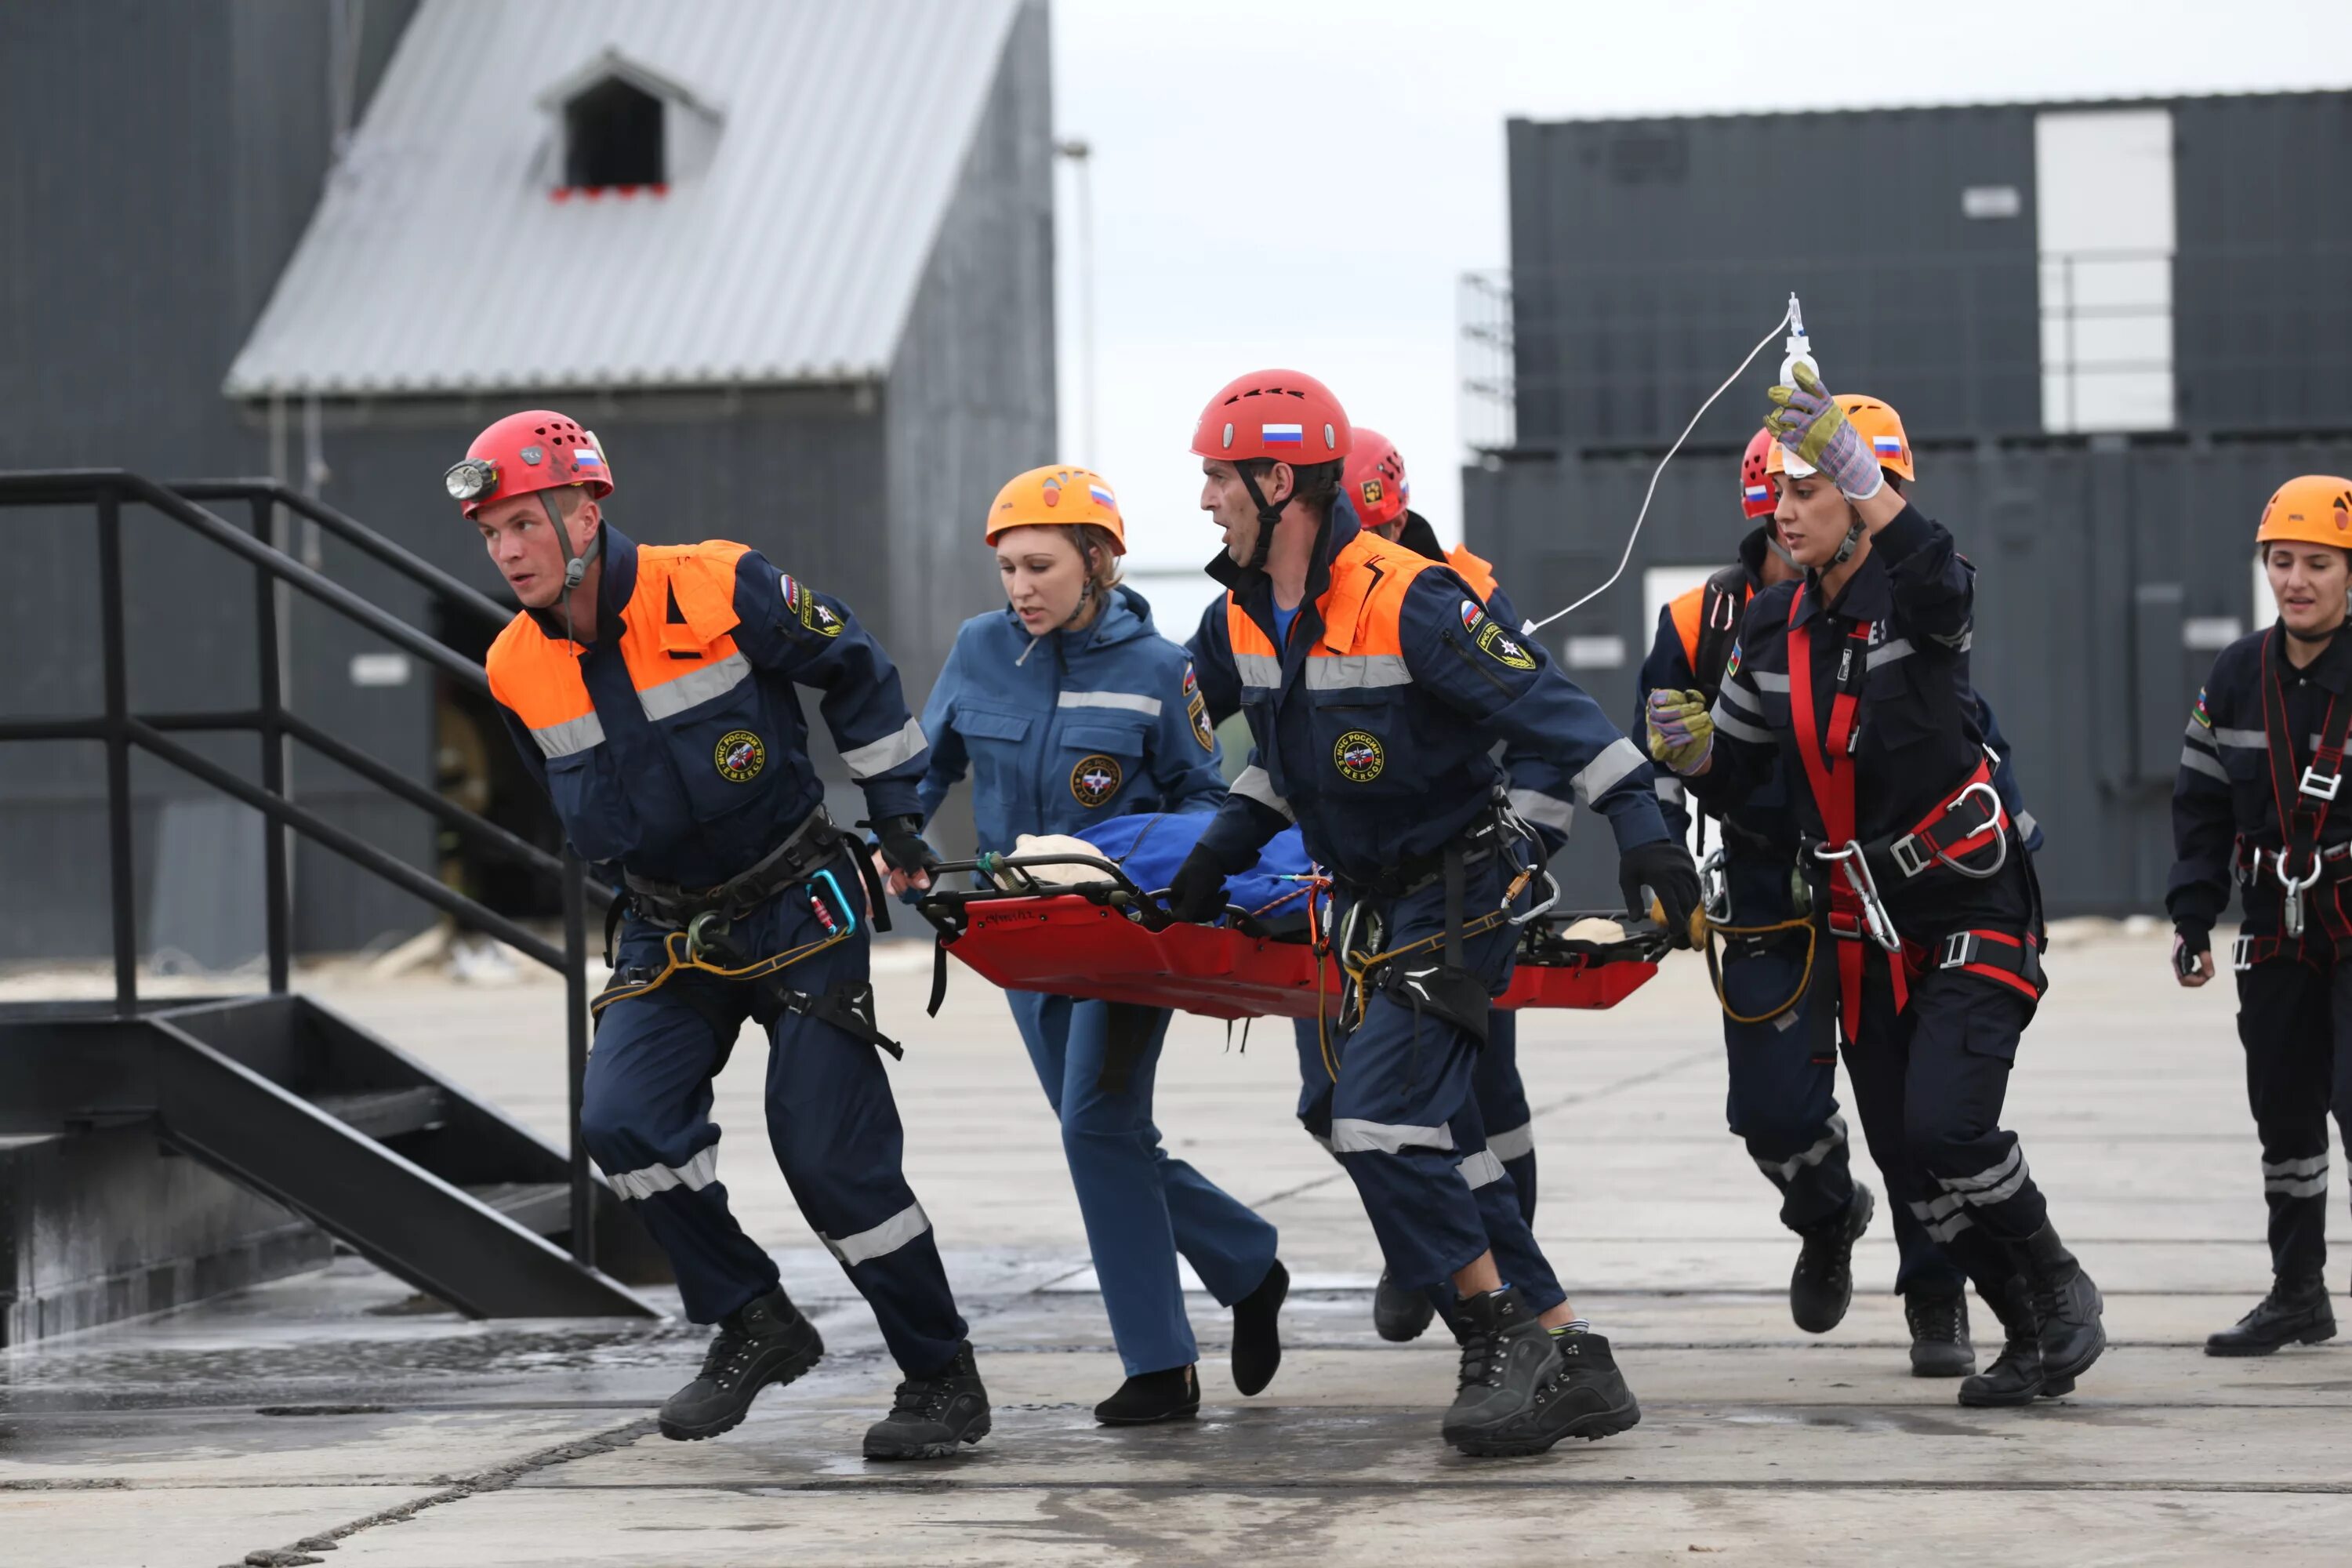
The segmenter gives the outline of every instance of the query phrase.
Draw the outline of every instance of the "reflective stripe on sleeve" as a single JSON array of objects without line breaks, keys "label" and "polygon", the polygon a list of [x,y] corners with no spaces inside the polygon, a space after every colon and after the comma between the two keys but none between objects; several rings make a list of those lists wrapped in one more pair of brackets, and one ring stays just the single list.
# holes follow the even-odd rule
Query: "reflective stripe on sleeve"
[{"label": "reflective stripe on sleeve", "polygon": [[906,763],[922,752],[928,744],[919,721],[910,718],[899,731],[881,740],[843,752],[842,756],[853,780],[862,781]]},{"label": "reflective stripe on sleeve", "polygon": [[1490,1147],[1476,1152],[1457,1163],[1456,1168],[1469,1188],[1475,1190],[1502,1179],[1506,1173],[1500,1160]]},{"label": "reflective stripe on sleeve", "polygon": [[2221,763],[2200,749],[2184,744],[2180,756],[2180,765],[2193,771],[2207,775],[2226,784],[2229,781],[2229,775]]},{"label": "reflective stripe on sleeve", "polygon": [[1571,832],[1575,811],[1574,804],[1531,789],[1515,788],[1508,791],[1507,803],[1511,810],[1530,824],[1552,828],[1564,835]]},{"label": "reflective stripe on sleeve", "polygon": [[2212,740],[2220,745],[2250,750],[2267,750],[2267,745],[2264,731],[2227,728],[2216,726],[2211,731]]},{"label": "reflective stripe on sleeve", "polygon": [[1230,792],[1275,810],[1286,819],[1296,820],[1287,801],[1274,792],[1268,773],[1261,766],[1254,764],[1245,768],[1231,784]]},{"label": "reflective stripe on sleeve", "polygon": [[1057,706],[1064,709],[1112,709],[1132,711],[1156,718],[1162,712],[1161,699],[1140,694],[1112,691],[1095,691],[1084,692],[1065,690],[1058,696]]},{"label": "reflective stripe on sleeve", "polygon": [[1790,689],[1790,678],[1787,673],[1759,669],[1742,670],[1738,679],[1752,680],[1758,690],[1787,694]]},{"label": "reflective stripe on sleeve", "polygon": [[1507,1162],[1525,1157],[1534,1152],[1535,1145],[1531,1121],[1488,1135],[1487,1149],[1500,1160]]},{"label": "reflective stripe on sleeve", "polygon": [[573,720],[531,731],[532,737],[546,757],[552,759],[578,753],[602,743],[604,738],[599,716],[593,711]]},{"label": "reflective stripe on sleeve", "polygon": [[1654,791],[1659,802],[1678,805],[1685,805],[1686,793],[1679,779],[1662,773],[1654,779]]},{"label": "reflective stripe on sleeve", "polygon": [[819,1239],[845,1269],[898,1250],[929,1231],[931,1225],[918,1201],[874,1227],[845,1237],[834,1238],[819,1233]]},{"label": "reflective stripe on sleeve", "polygon": [[1604,749],[1571,780],[1575,801],[1587,805],[1606,794],[1648,761],[1629,739],[1620,736]]},{"label": "reflective stripe on sleeve", "polygon": [[1900,637],[1892,639],[1869,652],[1866,657],[1865,667],[1871,670],[1910,657],[1915,650],[1908,639]]},{"label": "reflective stripe on sleeve", "polygon": [[623,1199],[642,1200],[659,1193],[681,1186],[697,1193],[715,1181],[717,1149],[715,1142],[696,1153],[683,1166],[650,1165],[633,1171],[607,1175],[607,1184]]},{"label": "reflective stripe on sleeve", "polygon": [[1729,711],[1725,702],[1719,699],[1711,710],[1710,716],[1717,730],[1736,739],[1756,744],[1772,744],[1774,739],[1768,731],[1747,722]]},{"label": "reflective stripe on sleeve", "polygon": [[661,721],[725,694],[749,678],[751,669],[747,658],[739,652],[703,667],[692,668],[672,679],[640,691],[640,702],[647,720]]},{"label": "reflective stripe on sleeve", "polygon": [[1406,1148],[1427,1148],[1450,1152],[1455,1146],[1449,1124],[1442,1123],[1434,1127],[1383,1124],[1360,1119],[1334,1119],[1331,1135],[1335,1152],[1398,1152]]}]

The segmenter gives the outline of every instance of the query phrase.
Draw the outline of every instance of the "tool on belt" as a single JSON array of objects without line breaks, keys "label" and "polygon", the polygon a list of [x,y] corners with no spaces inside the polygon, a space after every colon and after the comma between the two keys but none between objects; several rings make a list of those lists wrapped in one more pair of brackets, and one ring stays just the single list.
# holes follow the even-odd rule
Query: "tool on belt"
[{"label": "tool on belt", "polygon": [[[1814,586],[1808,582],[1791,599],[1788,640],[1792,724],[1796,746],[1827,837],[1809,851],[1831,873],[1825,924],[1838,944],[1842,1024],[1848,1041],[1858,1038],[1865,939],[1887,952],[1895,1010],[1908,1006],[1910,980],[1931,967],[1960,970],[1998,981],[2037,999],[2048,986],[2039,960],[2038,916],[2025,932],[1972,930],[1948,933],[1936,952],[1903,939],[1885,906],[1878,880],[1883,874],[1900,884],[1940,868],[1979,880],[1998,875],[2006,865],[2011,825],[1991,778],[1989,758],[1908,831],[1864,844],[1857,839],[1855,780],[1860,700],[1867,666],[1871,623],[1855,622],[1841,652],[1825,732],[1818,727],[1810,623],[1800,623],[1797,611]],[[1990,864],[1971,865],[1960,858],[1991,847]]]},{"label": "tool on belt", "polygon": [[2342,844],[2323,847],[2319,840],[2342,785],[2347,731],[2352,729],[2352,703],[2331,696],[2310,764],[2296,773],[2295,739],[2287,703],[2278,627],[2273,626],[2262,642],[2260,676],[2268,768],[2283,843],[2267,852],[2239,836],[2240,880],[2251,890],[2266,869],[2282,893],[2282,931],[2286,938],[2299,942],[2305,934],[2306,898],[2324,885],[2329,891],[2319,902],[2322,926],[2339,947],[2352,938],[2352,914],[2345,910],[2342,889],[2352,847]]},{"label": "tool on belt", "polygon": [[[854,937],[860,928],[856,905],[827,864],[853,838],[835,827],[821,805],[778,847],[746,871],[714,888],[691,890],[627,873],[625,900],[616,901],[606,923],[607,960],[611,962],[614,931],[624,906],[651,924],[665,927],[661,963],[615,967],[606,986],[590,1004],[595,1017],[617,1002],[647,995],[688,973],[753,985],[751,1016],[765,1028],[785,1015],[804,1016],[902,1058],[903,1047],[878,1030],[870,981],[841,982],[816,994],[794,989],[778,978],[789,968]],[[734,940],[733,924],[782,896],[803,900],[823,935],[781,952],[754,958]],[[851,858],[862,876],[866,905],[887,931],[887,906],[869,862],[853,848]]]}]

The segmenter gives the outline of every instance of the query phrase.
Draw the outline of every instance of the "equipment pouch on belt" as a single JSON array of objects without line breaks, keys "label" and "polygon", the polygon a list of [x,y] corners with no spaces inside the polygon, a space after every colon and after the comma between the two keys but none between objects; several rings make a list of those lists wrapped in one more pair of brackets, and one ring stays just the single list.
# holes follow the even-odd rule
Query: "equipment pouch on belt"
[{"label": "equipment pouch on belt", "polygon": [[861,1042],[886,1051],[895,1058],[903,1060],[904,1047],[877,1029],[873,986],[868,981],[839,982],[819,995],[790,988],[778,974],[758,982],[751,1005],[752,1017],[765,1028],[785,1014],[796,1014],[835,1027]]},{"label": "equipment pouch on belt", "polygon": [[1483,978],[1474,970],[1439,961],[1434,955],[1418,955],[1412,959],[1393,960],[1383,965],[1378,983],[1384,993],[1419,1016],[1424,1015],[1464,1031],[1482,1046],[1486,1042],[1488,1014],[1492,1000]]}]

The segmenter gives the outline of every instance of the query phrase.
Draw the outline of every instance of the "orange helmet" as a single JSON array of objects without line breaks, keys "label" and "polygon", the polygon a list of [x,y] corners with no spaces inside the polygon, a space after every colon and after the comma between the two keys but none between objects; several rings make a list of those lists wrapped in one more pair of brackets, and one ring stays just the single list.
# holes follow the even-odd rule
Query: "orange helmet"
[{"label": "orange helmet", "polygon": [[2256,542],[2288,542],[2317,544],[2352,550],[2352,479],[2331,475],[2305,475],[2287,480],[2272,497],[2263,511]]},{"label": "orange helmet", "polygon": [[[1892,406],[1866,395],[1842,394],[1833,398],[1860,438],[1871,448],[1880,467],[1895,474],[1907,482],[1916,481],[1912,449],[1899,416]],[[1802,478],[1815,471],[1811,466],[1788,454],[1785,447],[1776,439],[1767,458],[1767,473]]]},{"label": "orange helmet", "polygon": [[1389,438],[1360,425],[1352,427],[1352,444],[1343,469],[1342,489],[1365,529],[1377,530],[1395,522],[1407,510],[1411,489],[1401,455]]},{"label": "orange helmet", "polygon": [[1066,465],[1048,465],[1018,475],[1002,487],[989,510],[985,525],[985,540],[992,544],[1001,533],[1023,526],[1071,526],[1093,524],[1105,529],[1112,538],[1115,553],[1125,554],[1124,525],[1114,491],[1106,480],[1089,469]]},{"label": "orange helmet", "polygon": [[554,411],[538,408],[507,416],[484,429],[469,446],[466,458],[447,469],[444,484],[469,520],[488,501],[572,485],[583,485],[596,500],[611,495],[614,487],[599,439],[571,418]]}]

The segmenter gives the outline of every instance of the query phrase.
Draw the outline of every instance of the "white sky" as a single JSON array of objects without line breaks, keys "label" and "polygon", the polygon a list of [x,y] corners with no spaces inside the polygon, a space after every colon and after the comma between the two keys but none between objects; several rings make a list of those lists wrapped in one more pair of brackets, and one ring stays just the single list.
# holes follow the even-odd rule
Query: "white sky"
[{"label": "white sky", "polygon": [[[1099,425],[1087,452],[1080,384],[1074,175],[1060,173],[1063,453],[1103,470],[1120,493],[1135,569],[1196,567],[1215,545],[1197,509],[1198,463],[1187,452],[1192,423],[1210,394],[1242,371],[1283,364],[1323,377],[1356,417],[1395,438],[1413,476],[1415,502],[1449,541],[1459,533],[1454,333],[1458,275],[1507,262],[1504,121],[2337,88],[2352,80],[2352,4],[2345,0],[2238,0],[2225,7],[2166,0],[1981,0],[1971,5],[1894,2],[1847,8],[1692,0],[1613,5],[1514,0],[1054,0],[1056,132],[1092,144]],[[1850,32],[1774,48],[1783,22],[1843,19]],[[1181,638],[1196,613],[1171,598],[1173,584],[1149,584],[1164,629]]]}]

